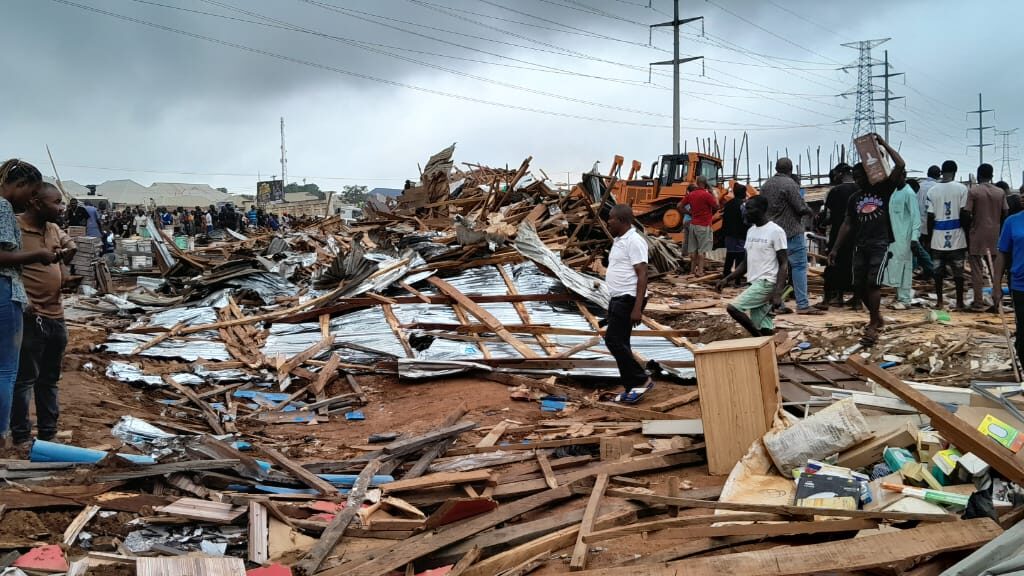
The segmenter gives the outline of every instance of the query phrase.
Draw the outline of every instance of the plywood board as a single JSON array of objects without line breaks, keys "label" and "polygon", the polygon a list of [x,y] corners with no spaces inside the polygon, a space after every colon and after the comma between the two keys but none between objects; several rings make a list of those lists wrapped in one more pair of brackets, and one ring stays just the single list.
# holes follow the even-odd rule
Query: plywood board
[{"label": "plywood board", "polygon": [[702,419],[681,419],[677,420],[663,420],[643,421],[642,426],[642,434],[648,436],[700,435],[704,433],[704,427]]},{"label": "plywood board", "polygon": [[228,557],[214,558],[182,556],[180,557],[140,558],[136,559],[136,576],[247,576],[243,559]]}]

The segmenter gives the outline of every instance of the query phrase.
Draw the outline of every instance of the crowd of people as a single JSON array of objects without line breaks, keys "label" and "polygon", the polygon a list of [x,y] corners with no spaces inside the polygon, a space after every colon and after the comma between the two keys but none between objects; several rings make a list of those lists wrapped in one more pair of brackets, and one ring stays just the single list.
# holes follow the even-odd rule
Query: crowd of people
[{"label": "crowd of people", "polygon": [[117,237],[126,238],[136,235],[142,236],[148,218],[152,219],[155,225],[172,229],[175,236],[193,237],[211,233],[216,229],[228,229],[239,232],[261,229],[276,231],[288,228],[293,220],[286,214],[277,215],[254,207],[247,211],[238,210],[232,205],[187,208],[179,207],[170,209],[162,207],[146,208],[140,206],[111,210],[105,201],[99,201],[95,207],[89,202],[79,202],[73,199],[67,209],[67,223],[73,226],[85,226],[87,235],[101,237],[107,232]]},{"label": "crowd of people", "polygon": [[[1024,187],[1015,192],[1004,182],[993,183],[994,167],[984,163],[977,167],[976,182],[969,186],[957,181],[958,165],[951,159],[928,169],[925,179],[908,178],[904,158],[878,134],[873,136],[892,161],[885,178],[871,178],[863,164],[840,163],[829,172],[832,185],[819,211],[812,210],[802,195],[790,158],[779,158],[774,175],[752,196],[742,184],[734,184],[732,195],[720,203],[702,176],[697,178],[680,206],[688,218],[686,247],[693,275],[704,276],[715,212],[720,212],[725,251],[724,269],[715,286],[720,291],[727,285],[747,287],[727,305],[727,313],[754,337],[774,334],[774,316],[787,313],[821,315],[838,306],[867,311],[869,316],[860,340],[865,348],[876,344],[885,323],[881,312],[883,286],[895,289],[888,307],[904,311],[914,304],[946,310],[946,278],[952,279],[956,311],[1001,314],[1004,278],[1013,302],[1017,335],[1024,334],[1024,213],[1021,206]],[[606,277],[611,294],[606,343],[617,362],[625,391],[616,399],[634,403],[653,382],[632,356],[629,335],[643,313],[647,292],[647,256],[633,236],[632,207],[620,203],[611,211],[607,226],[614,237]],[[823,233],[827,257],[821,300],[812,304],[808,286],[808,234]],[[914,278],[931,280],[936,299],[914,299]],[[786,306],[782,297],[792,287],[795,311]],[[1016,357],[1024,357],[1024,338],[1016,338]],[[969,269],[971,302],[967,303]]]},{"label": "crowd of people", "polygon": [[67,279],[66,271],[78,248],[66,230],[68,226],[84,227],[85,235],[103,239],[104,253],[113,252],[115,237],[143,236],[150,218],[155,225],[173,229],[175,235],[191,236],[208,235],[218,228],[247,232],[255,230],[278,230],[307,223],[305,218],[290,218],[255,209],[243,212],[230,205],[171,209],[138,207],[114,211],[104,199],[96,202],[72,200],[65,206],[63,193],[59,188],[44,181],[39,170],[27,162],[12,158],[0,165],[0,448],[27,447],[34,435],[30,413],[34,398],[36,438],[53,442],[57,436],[59,415],[58,386],[68,336],[64,320],[61,290]]}]

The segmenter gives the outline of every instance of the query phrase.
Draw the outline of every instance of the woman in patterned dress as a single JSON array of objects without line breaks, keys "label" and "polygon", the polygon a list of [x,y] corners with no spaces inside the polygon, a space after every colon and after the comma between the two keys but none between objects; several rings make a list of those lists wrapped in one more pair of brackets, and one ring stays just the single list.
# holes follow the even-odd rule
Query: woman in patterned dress
[{"label": "woman in patterned dress", "polygon": [[16,159],[11,159],[0,165],[0,446],[6,447],[10,446],[9,429],[13,389],[18,370],[23,320],[22,315],[28,301],[21,279],[21,266],[26,264],[55,262],[59,255],[46,250],[22,251],[21,235],[15,216],[16,211],[23,211],[32,197],[37,194],[42,182],[41,172],[32,165]]}]

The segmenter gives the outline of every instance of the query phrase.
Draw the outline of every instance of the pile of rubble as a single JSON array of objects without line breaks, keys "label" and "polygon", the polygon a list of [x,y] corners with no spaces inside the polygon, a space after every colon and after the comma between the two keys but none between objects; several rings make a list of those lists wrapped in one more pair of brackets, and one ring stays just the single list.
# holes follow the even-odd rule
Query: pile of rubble
[{"label": "pile of rubble", "polygon": [[[143,279],[131,290],[75,300],[76,325],[103,329],[89,364],[113,383],[135,387],[140,403],[124,398],[102,400],[124,411],[106,447],[34,442],[28,460],[0,460],[0,548],[10,550],[0,567],[27,573],[268,576],[272,574],[383,575],[392,573],[485,576],[573,570],[588,574],[800,574],[878,570],[901,575],[920,563],[936,571],[960,561],[987,568],[1015,560],[1024,544],[1024,438],[1019,385],[999,384],[971,391],[903,381],[853,352],[817,365],[777,361],[799,345],[788,337],[709,341],[696,327],[670,328],[647,316],[633,335],[634,351],[660,381],[637,407],[611,403],[572,384],[615,381],[617,370],[600,337],[608,293],[598,274],[611,240],[601,218],[609,203],[607,182],[591,174],[575,194],[553,190],[529,173],[529,160],[517,170],[454,166],[449,148],[427,162],[419,184],[391,203],[374,203],[354,225],[332,218],[286,233],[248,237],[234,232],[195,251],[182,251],[150,224],[159,278]],[[418,426],[374,425],[404,393],[424,405],[443,389],[450,395],[404,418]],[[328,427],[365,425],[365,440],[332,446],[317,434]],[[672,244],[648,238],[663,273],[676,266]],[[501,391],[503,408],[479,409],[480,386]],[[74,513],[54,521],[41,510]]]}]

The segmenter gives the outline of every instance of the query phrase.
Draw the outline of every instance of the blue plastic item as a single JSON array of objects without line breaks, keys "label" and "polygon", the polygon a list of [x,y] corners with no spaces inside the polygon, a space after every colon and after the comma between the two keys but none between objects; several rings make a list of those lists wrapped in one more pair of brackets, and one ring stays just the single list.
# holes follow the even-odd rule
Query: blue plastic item
[{"label": "blue plastic item", "polygon": [[[341,474],[319,474],[318,476],[333,485],[350,487],[354,485],[357,475]],[[376,486],[396,481],[394,477],[390,475],[376,475],[371,478],[370,486]]]},{"label": "blue plastic item", "polygon": [[345,414],[345,419],[351,421],[361,421],[365,420],[365,416],[362,412],[357,410],[358,411],[349,412]]},{"label": "blue plastic item", "polygon": [[548,400],[544,399],[546,400],[541,400],[541,410],[545,412],[560,412],[564,410],[566,405],[566,401],[556,400]]},{"label": "blue plastic item", "polygon": [[[40,440],[35,440],[30,451],[30,462],[64,462],[87,463],[97,463],[109,454],[106,452]],[[153,457],[119,453],[118,456],[137,464],[155,464]]]}]

